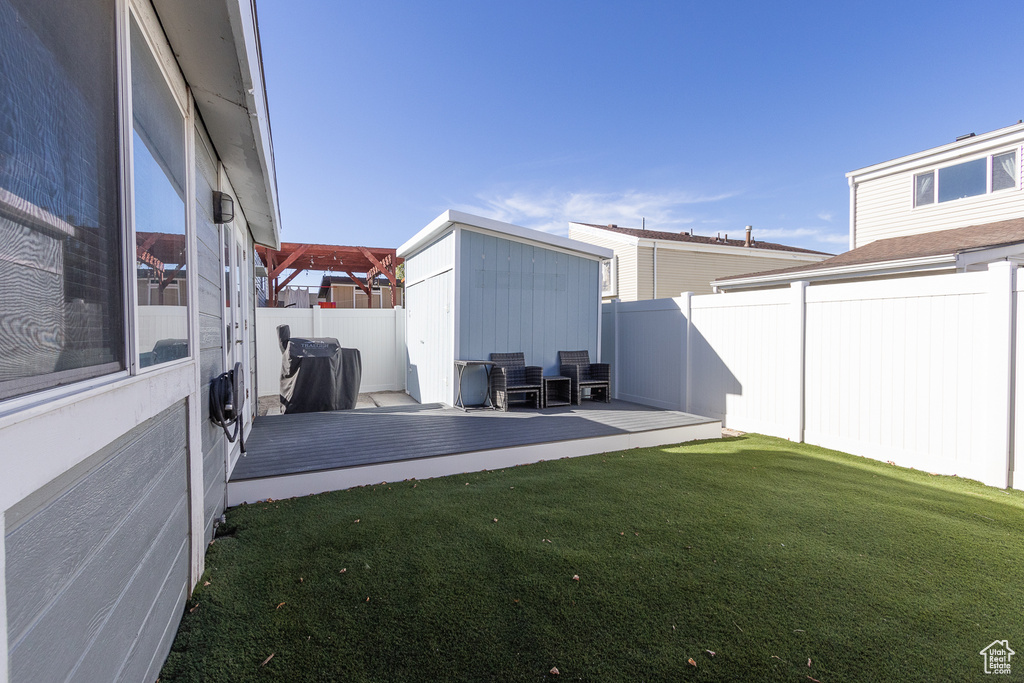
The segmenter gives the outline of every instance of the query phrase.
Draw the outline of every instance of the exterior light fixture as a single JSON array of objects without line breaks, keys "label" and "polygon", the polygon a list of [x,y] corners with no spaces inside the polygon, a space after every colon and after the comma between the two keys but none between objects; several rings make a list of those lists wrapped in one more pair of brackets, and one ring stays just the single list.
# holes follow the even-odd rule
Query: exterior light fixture
[{"label": "exterior light fixture", "polygon": [[217,224],[223,224],[232,222],[234,218],[234,206],[232,197],[226,193],[218,191],[213,191],[213,208],[214,222]]}]

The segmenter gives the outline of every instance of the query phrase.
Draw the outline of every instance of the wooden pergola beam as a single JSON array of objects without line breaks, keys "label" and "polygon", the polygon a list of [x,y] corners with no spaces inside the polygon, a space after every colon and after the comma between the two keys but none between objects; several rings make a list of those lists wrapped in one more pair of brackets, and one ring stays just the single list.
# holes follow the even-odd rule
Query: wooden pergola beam
[{"label": "wooden pergola beam", "polygon": [[306,252],[310,245],[303,245],[298,246],[293,252],[271,271],[270,277],[275,278],[285,269],[287,268]]},{"label": "wooden pergola beam", "polygon": [[354,273],[350,271],[346,271],[346,274],[367,294],[368,298],[372,301],[372,292],[367,284],[357,277]]}]

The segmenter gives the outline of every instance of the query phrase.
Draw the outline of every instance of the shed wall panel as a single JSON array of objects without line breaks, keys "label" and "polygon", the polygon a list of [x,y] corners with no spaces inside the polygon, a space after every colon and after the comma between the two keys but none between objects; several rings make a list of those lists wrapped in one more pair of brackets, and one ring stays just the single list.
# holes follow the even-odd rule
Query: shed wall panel
[{"label": "shed wall panel", "polygon": [[[461,358],[486,360],[494,352],[523,352],[528,365],[541,365],[546,375],[558,375],[557,351],[588,349],[593,360],[597,361],[598,340],[599,266],[598,261],[470,230],[463,228],[460,261],[461,275],[459,343]],[[463,390],[466,403],[483,402],[485,387],[481,373],[466,376]]]},{"label": "shed wall panel", "polygon": [[406,298],[408,305],[406,316],[406,385],[408,393],[420,403],[439,402],[450,404],[455,400],[452,391],[454,368],[454,301],[455,234],[454,230],[441,236],[433,243],[406,260]]}]

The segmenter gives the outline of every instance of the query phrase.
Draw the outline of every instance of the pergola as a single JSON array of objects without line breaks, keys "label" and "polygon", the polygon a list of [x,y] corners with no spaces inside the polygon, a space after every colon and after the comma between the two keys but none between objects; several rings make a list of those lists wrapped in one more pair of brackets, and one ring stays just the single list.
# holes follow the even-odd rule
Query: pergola
[{"label": "pergola", "polygon": [[[302,272],[307,270],[345,273],[372,299],[371,284],[380,275],[386,276],[391,285],[392,306],[396,303],[397,280],[394,269],[405,260],[397,257],[395,249],[294,243],[282,243],[280,249],[276,251],[258,244],[256,249],[267,268],[269,284],[268,305],[276,308],[279,292]],[[293,270],[282,281],[281,276],[289,269]],[[365,274],[362,279],[356,274]]]}]

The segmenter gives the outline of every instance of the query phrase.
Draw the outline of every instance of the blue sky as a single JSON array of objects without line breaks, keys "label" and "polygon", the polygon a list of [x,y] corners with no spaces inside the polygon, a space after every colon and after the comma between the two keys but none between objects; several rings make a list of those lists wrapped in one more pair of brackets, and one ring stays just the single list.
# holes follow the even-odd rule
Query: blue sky
[{"label": "blue sky", "polygon": [[1023,7],[1017,2],[745,2],[405,1],[260,0],[259,17],[276,156],[284,241],[397,247],[445,209],[454,208],[564,235],[569,220],[639,227],[643,216],[649,229],[742,235],[743,226],[753,224],[755,238],[836,253],[846,249],[849,206],[848,171],[953,141],[957,135],[1003,128],[1024,117],[1024,91],[1018,85]]}]

